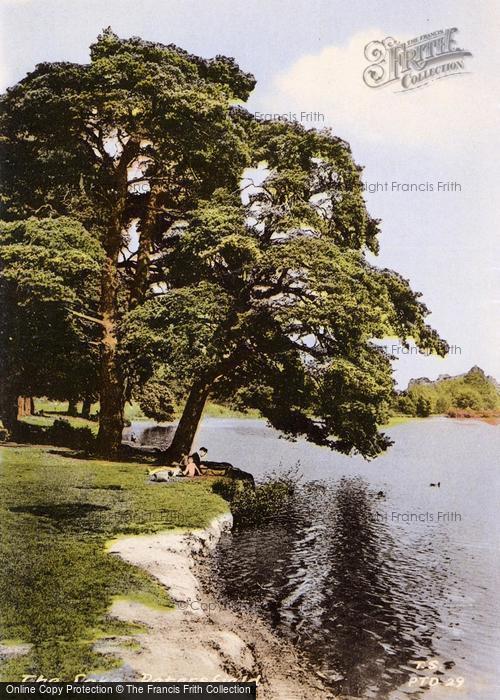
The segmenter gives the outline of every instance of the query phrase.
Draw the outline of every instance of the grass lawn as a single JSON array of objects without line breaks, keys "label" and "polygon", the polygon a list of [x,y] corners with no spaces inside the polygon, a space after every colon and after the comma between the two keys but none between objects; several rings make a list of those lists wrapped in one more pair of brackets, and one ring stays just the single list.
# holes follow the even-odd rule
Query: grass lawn
[{"label": "grass lawn", "polygon": [[204,417],[223,418],[227,418],[254,419],[262,417],[259,411],[255,409],[250,409],[245,412],[234,410],[225,406],[209,401],[206,405],[203,415]]},{"label": "grass lawn", "polygon": [[390,428],[402,424],[419,420],[425,420],[425,418],[401,414],[396,414],[391,416],[386,424],[379,427],[384,428]]},{"label": "grass lawn", "polygon": [[106,657],[92,651],[92,644],[98,637],[141,631],[108,618],[107,611],[114,596],[125,596],[168,607],[171,603],[165,589],[142,571],[105,552],[106,541],[122,534],[138,534],[173,528],[205,527],[211,519],[227,510],[226,502],[212,492],[210,481],[167,484],[152,484],[147,482],[144,465],[76,459],[60,448],[25,446],[0,447],[0,548],[2,560],[0,575],[0,639],[2,643],[27,642],[33,645],[31,653],[5,662],[1,670],[0,680],[18,681],[26,673],[70,680],[77,674],[108,668],[117,663],[116,657]]},{"label": "grass lawn", "polygon": [[[91,421],[78,417],[69,417],[66,412],[68,407],[67,402],[52,401],[40,398],[35,398],[35,408],[36,412],[43,411],[45,415],[41,416],[38,415],[23,417],[22,420],[33,425],[45,427],[50,427],[53,423],[55,419],[61,417],[69,421],[73,427],[88,427],[96,434],[99,426],[97,421]],[[257,410],[251,409],[246,412],[237,411],[222,405],[208,401],[204,411],[204,417],[231,418],[259,418],[260,414]],[[125,404],[125,419],[129,421],[150,421],[142,412],[139,405],[135,402]],[[92,405],[91,413],[94,414],[99,410],[99,404],[97,403]],[[78,406],[79,413],[81,411],[81,402]],[[180,411],[177,417],[180,418]]]},{"label": "grass lawn", "polygon": [[55,412],[45,414],[42,416],[36,415],[20,417],[20,421],[33,425],[44,427],[51,427],[56,419],[61,418],[68,421],[74,428],[86,427],[90,428],[95,435],[98,431],[98,424],[96,421],[92,421],[79,417],[68,416],[64,413]]}]

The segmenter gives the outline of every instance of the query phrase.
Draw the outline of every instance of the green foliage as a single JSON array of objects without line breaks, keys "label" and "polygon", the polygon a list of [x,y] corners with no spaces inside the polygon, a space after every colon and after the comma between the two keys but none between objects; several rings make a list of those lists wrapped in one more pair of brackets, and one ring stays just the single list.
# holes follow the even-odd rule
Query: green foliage
[{"label": "green foliage", "polygon": [[74,427],[67,419],[61,418],[56,418],[51,425],[41,425],[34,421],[21,421],[17,424],[12,438],[19,442],[26,442],[30,443],[55,445],[69,448],[81,451],[91,452],[95,446],[95,435],[91,428],[86,426]]},{"label": "green foliage", "polygon": [[[236,178],[247,156],[242,127],[232,115],[229,103],[236,98],[245,100],[255,84],[253,76],[243,73],[232,59],[221,56],[206,61],[175,46],[144,41],[135,37],[124,41],[107,29],[90,48],[90,63],[85,65],[65,63],[42,63],[3,96],[0,105],[0,127],[4,136],[1,147],[5,169],[0,188],[5,216],[23,219],[41,207],[77,217],[92,230],[100,230],[105,239],[109,234],[105,227],[121,210],[120,172],[114,172],[114,158],[118,161],[125,147],[132,160],[140,156],[144,166],[144,183],[151,183],[153,178],[162,195],[159,217],[175,220],[188,202],[192,205],[197,195],[210,193],[213,188]],[[150,188],[145,186],[128,192],[128,203],[123,211],[126,219],[143,218],[150,198]],[[113,137],[118,141],[115,156],[110,155],[109,142]]]},{"label": "green foliage", "polygon": [[[436,400],[435,407],[435,413],[440,414],[446,413],[449,409],[450,405],[449,400],[446,396],[438,396]],[[410,404],[414,404],[408,396]],[[409,411],[403,410],[403,413],[407,413]],[[432,402],[430,402],[431,406],[432,411]]]},{"label": "green foliage", "polygon": [[166,380],[170,377],[172,391],[176,391],[178,397],[182,396],[194,374],[201,371],[214,358],[214,363],[225,351],[221,344],[220,327],[225,320],[229,309],[229,299],[221,288],[207,282],[201,282],[197,286],[175,289],[167,295],[149,300],[132,310],[124,319],[121,327],[123,360],[131,373],[146,381],[149,377],[160,376]]},{"label": "green foliage", "polygon": [[406,393],[404,393],[397,396],[395,400],[395,404],[394,409],[398,412],[412,416],[416,416],[416,404],[413,396]]},{"label": "green foliage", "polygon": [[53,425],[47,432],[47,440],[48,444],[60,445],[78,450],[83,450],[88,452],[92,451],[95,444],[95,437],[92,430],[88,427],[73,427],[66,419],[59,419],[54,421]]},{"label": "green foliage", "polygon": [[431,403],[430,399],[423,396],[418,396],[415,403],[415,412],[418,417],[426,417],[430,415],[431,411]]},{"label": "green foliage", "polygon": [[[287,229],[300,227],[305,223],[314,230],[318,229],[332,237],[338,245],[358,249],[365,247],[376,253],[379,246],[376,237],[379,222],[371,218],[366,211],[361,180],[362,169],[353,161],[349,145],[329,130],[316,131],[303,129],[301,125],[270,121],[253,127],[256,162],[265,161],[271,169],[271,174],[266,184],[266,191],[256,195],[255,200],[265,205],[268,210],[268,225],[273,226],[273,218]],[[284,208],[279,213],[278,207]]]},{"label": "green foliage", "polygon": [[219,188],[209,200],[199,200],[165,262],[175,288],[166,297],[132,313],[123,330],[127,345],[137,336],[132,354],[139,358],[140,347],[153,348],[148,356],[151,365],[158,359],[173,371],[172,381],[188,386],[192,379],[210,383],[215,400],[231,401],[238,407],[256,409],[289,438],[299,435],[345,453],[356,451],[367,457],[376,457],[391,441],[376,428],[386,420],[393,387],[389,357],[370,340],[397,333],[400,337],[413,337],[420,346],[442,354],[447,346],[424,321],[428,312],[406,280],[392,271],[377,269],[367,262],[363,248],[368,245],[368,214],[359,221],[356,208],[351,214],[358,225],[351,239],[343,225],[348,207],[339,220],[334,213],[342,198],[351,196],[335,183],[346,176],[350,156],[347,147],[332,136],[307,133],[296,126],[267,126],[254,137],[259,140],[258,157],[262,159],[267,138],[267,162],[274,167],[246,203]]},{"label": "green foliage", "polygon": [[[77,295],[80,300],[91,301],[84,313],[94,316],[98,307],[105,317],[111,342],[100,358],[107,371],[102,371],[100,447],[108,440],[114,450],[120,441],[121,406],[144,377],[127,376],[114,358],[116,326],[124,315],[151,294],[151,284],[167,283],[161,265],[152,264],[152,253],[160,263],[171,234],[201,198],[208,198],[219,186],[236,190],[242,170],[249,161],[249,147],[241,120],[230,105],[236,99],[245,100],[255,84],[254,77],[241,71],[234,60],[219,55],[208,61],[172,46],[135,39],[122,40],[109,29],[104,31],[90,48],[90,63],[83,65],[65,62],[40,64],[0,98],[0,154],[4,166],[0,183],[0,216],[13,221],[35,216],[69,216],[78,220],[101,243],[105,252],[96,281],[102,277],[99,304],[94,306],[91,299]],[[135,227],[140,237],[138,254],[127,250],[131,228]]]},{"label": "green foliage", "polygon": [[[89,65],[61,63],[41,64],[0,100],[1,153],[7,165],[0,186],[0,199],[5,218],[17,219],[48,210],[77,218],[103,246],[101,308],[106,308],[117,336],[116,365],[113,349],[101,355],[110,364],[101,376],[114,378],[101,387],[102,426],[113,425],[113,443],[119,444],[121,398],[148,395],[150,415],[167,415],[168,398],[157,382],[168,383],[173,403],[182,401],[193,386],[211,389],[213,399],[258,411],[289,438],[300,436],[342,452],[375,457],[391,443],[376,427],[385,421],[393,387],[389,357],[371,341],[389,335],[413,339],[423,349],[444,354],[447,346],[425,322],[427,309],[400,274],[368,264],[366,252],[376,253],[379,222],[367,214],[359,166],[354,162],[348,144],[328,130],[309,130],[296,123],[260,122],[242,109],[230,107],[236,98],[245,101],[254,85],[254,77],[241,71],[233,60],[219,56],[207,61],[177,48],[136,39],[122,40],[108,28],[92,46]],[[127,250],[133,225],[140,236],[138,253]],[[33,277],[44,298],[50,292]]]},{"label": "green foliage", "polygon": [[138,632],[136,628],[113,621],[106,615],[115,596],[128,596],[164,606],[171,606],[168,594],[156,581],[140,570],[105,552],[106,541],[121,534],[139,534],[180,527],[205,527],[211,519],[225,511],[224,501],[211,493],[209,483],[184,482],[163,487],[150,485],[146,478],[143,465],[80,460],[35,447],[3,448],[1,450],[2,468],[0,475],[0,521],[2,532],[0,543],[2,566],[0,573],[0,639],[21,639],[34,645],[31,653],[3,666],[2,679],[18,681],[23,673],[32,673],[71,680],[77,674],[116,664],[117,659],[104,657],[91,650],[95,638]]},{"label": "green foliage", "polygon": [[409,389],[398,397],[396,403],[396,409],[406,414],[411,415],[425,416],[431,414],[458,414],[462,411],[466,411],[472,415],[484,415],[497,412],[500,408],[500,394],[496,385],[490,378],[486,377],[483,371],[479,367],[474,367],[464,375],[444,378],[433,382],[426,381],[410,382]]},{"label": "green foliage", "polygon": [[171,391],[167,381],[152,377],[138,390],[137,400],[142,412],[146,417],[159,422],[171,420],[175,414],[175,408]]},{"label": "green foliage", "polygon": [[280,513],[289,504],[295,493],[299,479],[297,475],[297,471],[292,469],[278,475],[274,474],[270,475],[255,487],[250,482],[225,478],[217,480],[213,485],[213,491],[229,502],[234,521],[234,528],[250,527],[260,525]]},{"label": "green foliage", "polygon": [[469,387],[465,387],[454,392],[452,406],[456,408],[467,409],[471,409],[477,411],[484,407],[482,405],[483,401],[480,392]]},{"label": "green foliage", "polygon": [[10,223],[0,222],[0,295],[2,302],[0,309],[0,374],[4,391],[14,395],[44,395],[59,399],[78,398],[96,390],[96,373],[98,354],[91,341],[97,337],[94,324],[83,323],[76,315],[89,305],[98,303],[98,275],[103,253],[99,243],[77,222],[65,217],[55,219],[32,219]]}]

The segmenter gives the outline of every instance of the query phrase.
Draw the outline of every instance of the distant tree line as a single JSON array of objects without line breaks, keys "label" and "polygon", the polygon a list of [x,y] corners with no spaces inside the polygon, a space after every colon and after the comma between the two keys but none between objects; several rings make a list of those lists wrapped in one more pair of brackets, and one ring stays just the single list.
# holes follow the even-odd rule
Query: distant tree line
[{"label": "distant tree line", "polygon": [[407,415],[425,417],[433,414],[466,415],[487,415],[497,413],[500,409],[500,395],[498,386],[492,378],[487,377],[482,369],[478,367],[474,367],[465,374],[455,377],[445,377],[433,382],[425,379],[410,382],[408,389],[398,395],[393,404],[396,411]]}]

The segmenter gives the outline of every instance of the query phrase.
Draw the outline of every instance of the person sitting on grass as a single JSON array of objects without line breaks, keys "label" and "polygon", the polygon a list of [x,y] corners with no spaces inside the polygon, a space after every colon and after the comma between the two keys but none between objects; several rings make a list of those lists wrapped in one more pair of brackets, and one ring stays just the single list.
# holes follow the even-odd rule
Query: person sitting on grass
[{"label": "person sitting on grass", "polygon": [[193,457],[193,455],[190,455],[185,458],[185,467],[182,472],[182,476],[193,477],[197,475],[201,476],[201,472],[199,468],[199,464]]},{"label": "person sitting on grass", "polygon": [[201,448],[197,451],[196,451],[189,456],[189,458],[193,460],[198,468],[199,469],[200,469],[203,461],[206,456],[208,451],[206,447],[199,447]]}]

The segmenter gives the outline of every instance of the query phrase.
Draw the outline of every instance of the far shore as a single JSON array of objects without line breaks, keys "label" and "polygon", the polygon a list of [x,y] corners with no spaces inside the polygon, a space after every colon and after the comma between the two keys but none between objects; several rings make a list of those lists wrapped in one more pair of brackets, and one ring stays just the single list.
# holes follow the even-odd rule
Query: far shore
[{"label": "far shore", "polygon": [[[69,416],[66,411],[68,405],[61,402],[35,399],[35,415],[24,417],[20,420],[43,427],[49,427],[56,418],[62,418],[69,421],[75,427],[89,427],[96,434],[98,427],[97,419],[88,420],[78,416]],[[428,416],[414,416],[406,414],[393,414],[386,423],[379,425],[380,429],[388,429],[406,423],[425,420],[429,418],[448,418],[463,421],[476,420],[492,425],[500,425],[500,413],[496,412],[487,413],[464,410],[454,410],[453,414],[432,414]],[[259,412],[254,410],[246,412],[238,411],[213,402],[208,402],[202,420],[266,420]],[[136,404],[126,405],[125,416],[127,424],[125,430],[129,429],[132,424],[165,427],[177,426],[178,419],[171,421],[158,423],[144,416]],[[94,412],[98,409],[98,405],[94,405]]]}]

